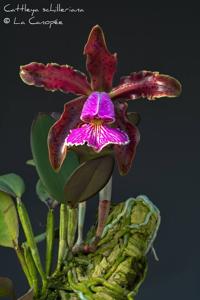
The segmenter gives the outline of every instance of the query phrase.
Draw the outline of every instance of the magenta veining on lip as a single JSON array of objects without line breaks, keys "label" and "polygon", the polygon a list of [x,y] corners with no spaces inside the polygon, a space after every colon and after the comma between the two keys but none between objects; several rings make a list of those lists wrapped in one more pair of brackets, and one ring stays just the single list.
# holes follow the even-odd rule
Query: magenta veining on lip
[{"label": "magenta veining on lip", "polygon": [[124,145],[129,142],[129,138],[126,133],[118,128],[112,128],[108,125],[115,121],[115,117],[114,106],[108,94],[104,92],[93,92],[88,98],[84,104],[81,114],[80,118],[84,123],[82,126],[76,129],[72,129],[69,134],[66,138],[65,142],[67,146],[81,145],[86,144],[94,149],[94,151],[99,152],[106,146],[109,144],[113,144]]}]

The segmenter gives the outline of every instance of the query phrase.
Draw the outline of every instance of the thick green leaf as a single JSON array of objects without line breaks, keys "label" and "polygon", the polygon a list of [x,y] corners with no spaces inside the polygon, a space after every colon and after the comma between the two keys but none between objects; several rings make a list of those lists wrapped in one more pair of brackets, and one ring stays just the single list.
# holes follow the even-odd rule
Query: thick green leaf
[{"label": "thick green leaf", "polygon": [[33,296],[33,289],[30,289],[26,294],[19,298],[17,299],[20,300],[33,300],[34,299]]},{"label": "thick green leaf", "polygon": [[104,187],[110,178],[112,174],[114,166],[114,159],[112,155],[103,156],[98,158],[87,161],[81,164],[73,173],[66,183],[65,188],[65,199],[67,199],[67,203],[72,207],[76,207],[79,202],[86,201]]},{"label": "thick green leaf", "polygon": [[36,192],[40,200],[46,204],[50,197],[45,187],[40,179],[39,179],[36,185]]},{"label": "thick green leaf", "polygon": [[78,159],[75,153],[69,152],[65,161],[60,171],[57,173],[53,170],[50,164],[48,154],[47,137],[50,127],[54,124],[55,120],[48,115],[43,114],[39,114],[35,121],[33,122],[31,132],[31,146],[33,155],[33,159],[35,163],[37,171],[42,182],[45,187],[51,198],[56,200],[60,202],[65,202],[66,200],[64,192],[64,187],[66,182],[68,178],[79,164]]},{"label": "thick green leaf", "polygon": [[4,277],[0,277],[0,298],[3,297],[9,297],[14,300],[16,299],[13,285],[12,281],[8,278]]},{"label": "thick green leaf", "polygon": [[0,245],[5,247],[9,247],[13,248],[14,246],[18,244],[19,227],[18,223],[18,219],[16,210],[15,205],[11,197],[7,194],[1,191],[0,192]]},{"label": "thick green leaf", "polygon": [[44,203],[46,204],[48,208],[52,208],[53,209],[60,204],[59,203],[57,200],[51,199],[50,195],[49,194],[46,189],[46,188],[42,182],[41,179],[39,179],[36,185],[36,194],[37,194],[39,199]]},{"label": "thick green leaf", "polygon": [[3,191],[15,197],[21,197],[25,190],[25,185],[23,179],[19,176],[13,173],[9,173],[11,174],[7,174],[0,176],[0,191]]}]

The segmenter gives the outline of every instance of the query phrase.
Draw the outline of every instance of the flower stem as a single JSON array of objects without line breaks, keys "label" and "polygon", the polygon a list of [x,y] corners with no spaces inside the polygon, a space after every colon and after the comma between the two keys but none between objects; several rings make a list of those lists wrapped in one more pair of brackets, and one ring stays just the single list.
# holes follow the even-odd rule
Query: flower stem
[{"label": "flower stem", "polygon": [[77,229],[77,215],[78,211],[77,208],[69,208],[68,206],[67,211],[68,215],[67,238],[68,245],[69,249],[73,249],[72,248],[74,244],[76,231]]},{"label": "flower stem", "polygon": [[45,273],[44,273],[40,258],[39,253],[36,242],[34,238],[34,235],[28,214],[26,209],[20,198],[17,198],[17,208],[19,216],[24,232],[25,236],[27,240],[27,243],[29,247],[36,267],[41,277],[43,286],[42,291],[42,293],[45,293],[47,284],[47,281]]},{"label": "flower stem", "polygon": [[36,297],[37,297],[39,293],[38,284],[37,272],[35,264],[33,260],[33,258],[30,249],[26,244],[22,244],[23,249],[24,251],[24,255],[26,263],[29,269],[29,271],[32,281],[33,290]]},{"label": "flower stem", "polygon": [[57,274],[57,272],[59,272],[63,261],[66,255],[67,249],[66,237],[67,227],[67,208],[66,204],[62,203],[60,206],[60,217],[59,234],[59,242],[58,257],[56,270],[53,275]]},{"label": "flower stem", "polygon": [[32,279],[30,274],[29,271],[28,267],[25,260],[21,247],[18,244],[16,247],[15,245],[15,250],[20,263],[24,273],[28,281],[30,287],[34,286],[33,285]]},{"label": "flower stem", "polygon": [[109,201],[111,201],[112,191],[112,176],[111,176],[108,182],[104,187],[99,193],[99,198],[100,202],[101,200],[105,200],[105,199]]},{"label": "flower stem", "polygon": [[78,209],[78,235],[77,240],[73,248],[73,249],[75,252],[77,248],[78,250],[79,248],[83,242],[83,230],[85,218],[86,207],[86,203],[85,201],[80,203],[79,202]]},{"label": "flower stem", "polygon": [[98,244],[101,238],[107,219],[110,209],[111,198],[112,190],[112,176],[111,176],[108,182],[104,187],[99,193],[99,197],[98,216],[98,223],[95,235],[91,240],[89,244],[86,244],[83,248],[83,252],[86,253],[95,252]]},{"label": "flower stem", "polygon": [[46,234],[46,275],[49,276],[51,271],[52,261],[53,252],[54,238],[54,213],[53,209],[49,209],[47,217]]},{"label": "flower stem", "polygon": [[98,219],[98,224],[96,232],[96,239],[100,238],[102,234],[104,227],[106,223],[107,217],[110,209],[110,205],[112,192],[112,175],[111,177],[106,185],[99,193],[99,200]]}]

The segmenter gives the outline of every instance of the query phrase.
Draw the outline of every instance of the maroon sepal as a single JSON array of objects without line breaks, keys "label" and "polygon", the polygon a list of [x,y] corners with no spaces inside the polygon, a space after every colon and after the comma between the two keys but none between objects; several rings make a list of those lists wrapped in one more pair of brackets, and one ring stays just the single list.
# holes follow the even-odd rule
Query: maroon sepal
[{"label": "maroon sepal", "polygon": [[120,175],[126,175],[129,171],[130,169],[136,153],[136,148],[139,142],[140,138],[140,134],[138,128],[132,123],[128,120],[127,115],[127,108],[128,106],[126,102],[122,103],[117,103],[115,107],[116,109],[116,125],[126,132],[128,135],[130,140],[129,144],[128,144],[124,146],[114,145],[113,150],[114,148],[115,157],[117,162]]},{"label": "maroon sepal", "polygon": [[91,78],[91,85],[93,90],[98,91],[103,91],[107,92],[111,90],[112,86],[113,77],[116,71],[117,60],[117,56],[115,52],[115,54],[111,54],[107,48],[103,32],[100,26],[98,24],[92,28],[89,37],[84,49],[84,54],[87,55],[86,66]]},{"label": "maroon sepal", "polygon": [[55,124],[50,128],[48,136],[48,142],[49,158],[53,169],[57,171],[59,170],[66,156],[67,152],[67,148],[65,145],[65,139],[70,130],[78,126],[81,121],[80,120],[80,114],[84,103],[87,97],[83,96],[70,101],[64,105],[64,110],[59,120],[55,122]]},{"label": "maroon sepal", "polygon": [[110,202],[112,201],[106,200],[99,200],[98,215],[98,224],[95,237],[98,238],[100,238],[103,232],[103,230],[105,226],[109,212],[110,208]]},{"label": "maroon sepal", "polygon": [[52,63],[46,65],[39,63],[34,62],[20,67],[20,74],[21,78],[26,84],[30,85],[34,85],[38,87],[42,87],[46,90],[54,91],[59,90],[65,93],[73,93],[79,95],[89,95],[91,92],[90,84],[88,83],[86,75],[74,69],[70,66],[66,65],[60,65]]},{"label": "maroon sepal", "polygon": [[122,77],[121,82],[120,80],[120,85],[112,89],[109,96],[113,99],[117,99],[117,98],[129,100],[130,99],[134,100],[140,98],[146,98],[149,100],[155,100],[156,98],[167,97],[174,97],[178,96],[181,92],[181,85],[179,81],[172,77],[167,75],[159,74],[159,72],[143,71],[138,72],[134,72],[129,76]]}]

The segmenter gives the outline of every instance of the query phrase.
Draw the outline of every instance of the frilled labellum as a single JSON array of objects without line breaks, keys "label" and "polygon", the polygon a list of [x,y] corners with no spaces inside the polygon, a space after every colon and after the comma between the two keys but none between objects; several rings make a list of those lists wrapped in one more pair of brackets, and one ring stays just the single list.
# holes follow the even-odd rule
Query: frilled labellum
[{"label": "frilled labellum", "polygon": [[95,152],[99,152],[106,146],[110,144],[125,145],[129,143],[129,137],[125,132],[118,128],[113,128],[109,125],[115,122],[115,115],[114,106],[108,94],[104,92],[93,92],[88,98],[84,104],[81,114],[80,118],[83,123],[79,128],[72,129],[65,139],[65,143],[67,147],[73,146],[77,146],[82,145],[86,143],[90,147],[92,147]]}]

